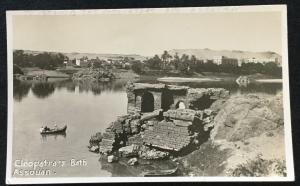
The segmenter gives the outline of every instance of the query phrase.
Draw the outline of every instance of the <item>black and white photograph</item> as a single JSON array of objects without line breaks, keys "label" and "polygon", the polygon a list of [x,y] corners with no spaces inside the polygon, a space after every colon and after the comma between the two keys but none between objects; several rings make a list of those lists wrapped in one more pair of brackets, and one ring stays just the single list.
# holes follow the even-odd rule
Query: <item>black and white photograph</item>
[{"label": "black and white photograph", "polygon": [[10,184],[33,183],[127,182],[168,181],[294,181],[294,174],[291,129],[287,45],[287,14],[285,5],[253,6],[125,9],[6,11],[7,26],[8,106],[8,141],[6,182]]}]

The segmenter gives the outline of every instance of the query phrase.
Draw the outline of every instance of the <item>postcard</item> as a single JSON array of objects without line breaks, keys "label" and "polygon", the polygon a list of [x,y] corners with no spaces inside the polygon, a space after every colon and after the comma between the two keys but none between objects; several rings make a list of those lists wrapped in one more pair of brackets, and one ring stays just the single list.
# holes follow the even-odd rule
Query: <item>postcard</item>
[{"label": "postcard", "polygon": [[294,181],[294,175],[290,112],[287,31],[287,10],[285,5],[262,5],[252,6],[125,9],[73,10],[7,11],[8,101],[8,135],[6,183],[11,184],[48,183],[150,182],[167,182],[252,181]]}]

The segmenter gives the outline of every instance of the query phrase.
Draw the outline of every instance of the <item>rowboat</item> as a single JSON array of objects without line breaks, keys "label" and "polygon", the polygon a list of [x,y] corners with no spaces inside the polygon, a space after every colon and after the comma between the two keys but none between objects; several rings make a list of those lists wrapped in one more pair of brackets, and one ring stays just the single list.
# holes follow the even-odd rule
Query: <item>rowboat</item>
[{"label": "rowboat", "polygon": [[43,134],[56,134],[65,133],[66,132],[67,126],[65,125],[64,127],[51,129],[47,130],[41,130],[40,133]]},{"label": "rowboat", "polygon": [[143,173],[143,176],[146,177],[160,177],[171,176],[175,176],[177,171],[178,167],[177,167],[173,169],[163,170],[156,170]]}]

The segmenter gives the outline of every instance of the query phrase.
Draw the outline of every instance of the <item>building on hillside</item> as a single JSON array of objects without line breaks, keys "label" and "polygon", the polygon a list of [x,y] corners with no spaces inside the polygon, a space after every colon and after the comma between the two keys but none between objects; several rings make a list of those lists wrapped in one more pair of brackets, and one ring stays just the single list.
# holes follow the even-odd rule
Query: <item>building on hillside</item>
[{"label": "building on hillside", "polygon": [[259,58],[251,57],[253,58],[242,59],[239,61],[239,65],[241,65],[243,63],[260,63],[264,64],[272,62],[272,63],[276,63],[279,66],[281,66],[281,58],[276,57],[270,58]]},{"label": "building on hillside", "polygon": [[75,64],[76,66],[80,66],[81,62],[80,59],[75,58]]},{"label": "building on hillside", "polygon": [[238,66],[239,65],[238,61],[239,60],[235,58],[231,58],[223,57],[221,63],[221,64],[225,65]]},{"label": "building on hillside", "polygon": [[246,60],[244,58],[240,58],[239,60],[238,58],[238,66],[241,67],[243,63],[245,63]]},{"label": "building on hillside", "polygon": [[224,56],[214,56],[213,59],[213,63],[219,65],[223,64],[222,63],[222,59],[223,61]]},{"label": "building on hillside", "polygon": [[225,64],[229,65],[238,66],[238,59],[234,58],[230,58],[225,56],[215,56],[213,59],[213,63],[218,65]]},{"label": "building on hillside", "polygon": [[206,63],[213,63],[213,60],[211,59],[204,59],[203,62]]},{"label": "building on hillside", "polygon": [[254,57],[246,59],[245,63],[259,63],[259,59],[258,59]]},{"label": "building on hillside", "polygon": [[261,59],[261,62],[264,63],[271,63],[269,62],[276,63],[279,67],[281,63],[279,62],[279,58],[278,57],[275,57],[271,58],[267,58]]}]

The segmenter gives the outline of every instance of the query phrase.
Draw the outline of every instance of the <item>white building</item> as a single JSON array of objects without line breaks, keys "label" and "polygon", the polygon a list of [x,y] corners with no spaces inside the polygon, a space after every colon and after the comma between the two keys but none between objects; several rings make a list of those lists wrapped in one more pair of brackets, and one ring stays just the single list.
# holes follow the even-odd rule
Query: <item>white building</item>
[{"label": "white building", "polygon": [[259,61],[257,58],[254,57],[246,59],[246,63],[258,63]]},{"label": "white building", "polygon": [[213,59],[213,63],[219,65],[223,64],[222,63],[222,60],[224,56],[214,56]]},{"label": "white building", "polygon": [[81,62],[80,59],[75,59],[75,64],[78,66],[80,66]]}]

